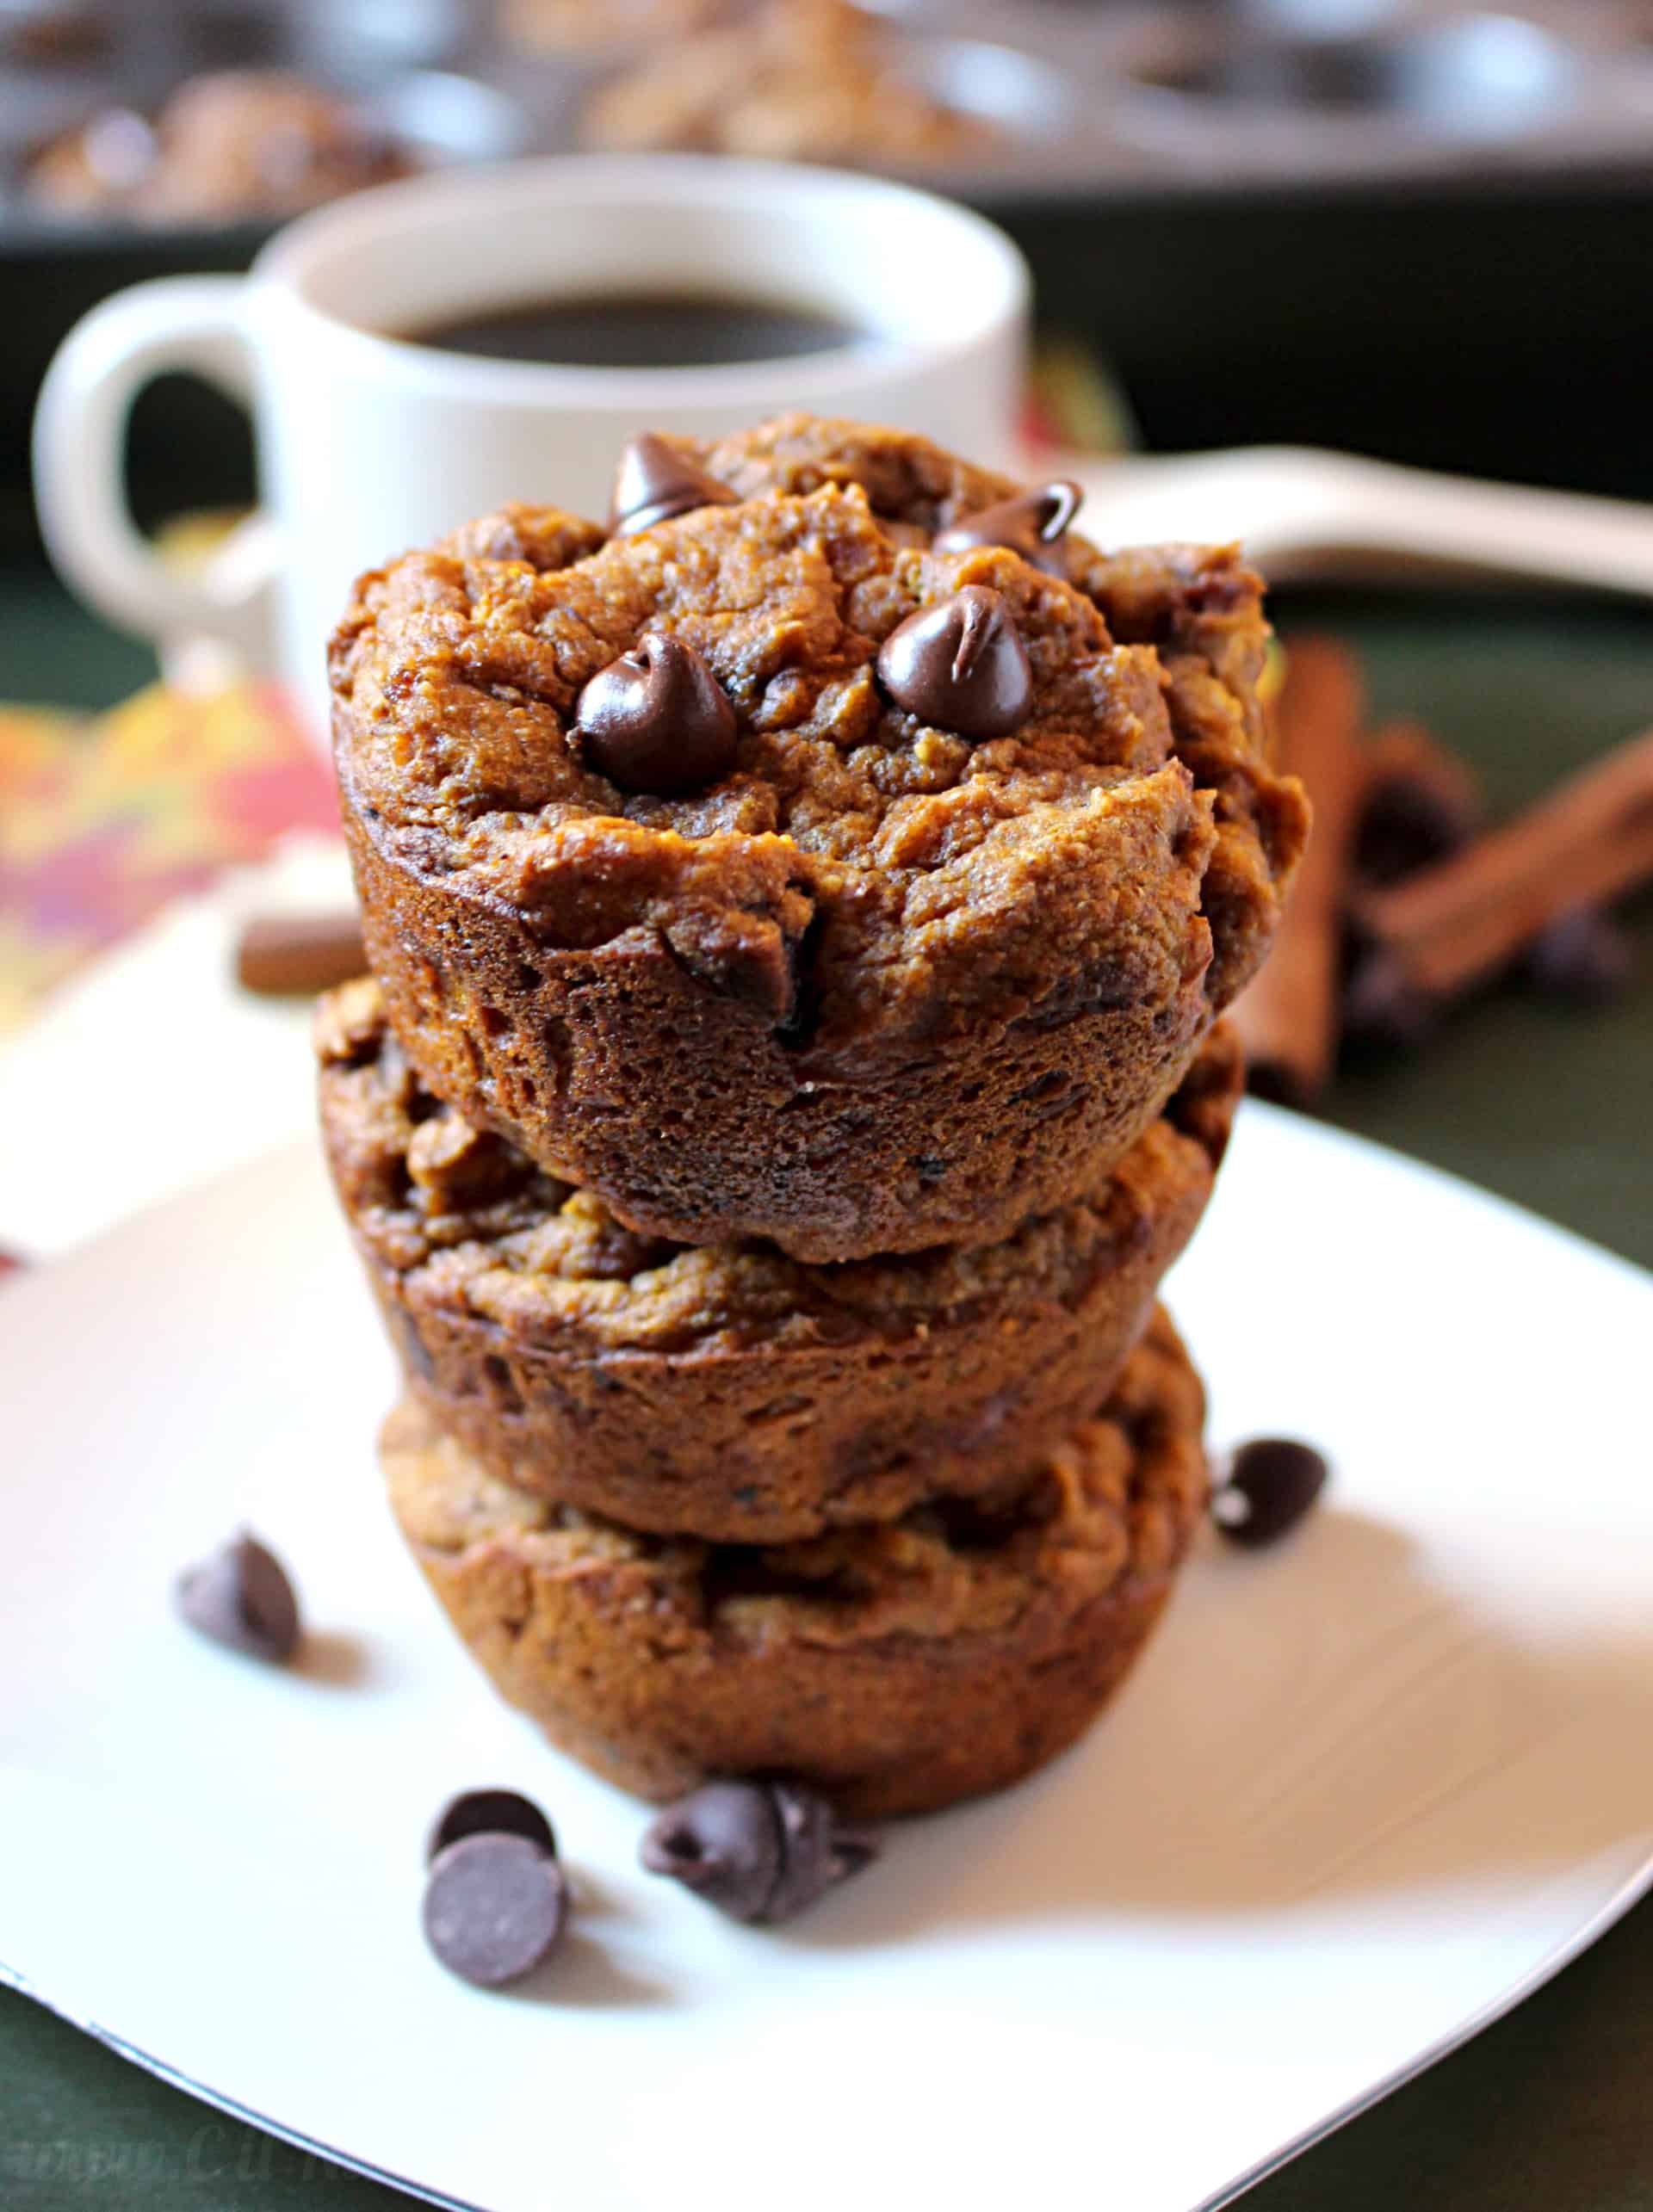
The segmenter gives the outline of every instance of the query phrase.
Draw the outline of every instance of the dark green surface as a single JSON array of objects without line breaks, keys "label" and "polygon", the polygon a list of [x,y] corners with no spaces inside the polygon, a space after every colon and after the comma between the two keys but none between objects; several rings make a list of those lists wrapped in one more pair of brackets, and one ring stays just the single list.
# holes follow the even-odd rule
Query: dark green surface
[{"label": "dark green surface", "polygon": [[[1367,1066],[1343,1078],[1330,1105],[1330,1119],[1469,1177],[1649,1265],[1653,1265],[1653,899],[1644,896],[1627,912],[1641,951],[1636,989],[1608,1014],[1557,1007],[1513,986],[1474,999],[1448,1019],[1425,1055]],[[1417,714],[1479,767],[1496,813],[1519,806],[1614,743],[1653,723],[1653,623],[1642,608],[1471,600],[1339,602],[1329,597],[1282,606],[1280,622],[1334,626],[1363,646],[1378,715]]]},{"label": "dark green surface", "polygon": [[[1251,2212],[1653,2212],[1653,1901],[1551,1986],[1470,2046],[1255,2190]],[[1644,962],[1636,995],[1607,1015],[1570,1015],[1513,991],[1487,998],[1456,1018],[1423,1058],[1344,1079],[1331,1105],[1339,1122],[1448,1166],[1647,1264],[1653,1257],[1653,905],[1644,899],[1635,917]],[[217,2116],[16,1997],[0,1997],[0,2205],[8,2212],[151,2206],[178,2212],[362,2212],[405,2201]],[[1378,711],[1418,713],[1476,759],[1500,805],[1518,803],[1591,752],[1653,720],[1653,627],[1641,610],[1597,606],[1341,600],[1288,604],[1283,620],[1336,625],[1367,652]],[[144,663],[71,612],[37,577],[0,581],[0,695],[94,702],[120,695]],[[1074,2203],[1131,2212],[1107,2194],[1105,2085],[1099,2085],[1098,2174],[1074,2178]],[[733,2212],[769,2203],[776,2177],[722,2184]],[[547,2203],[561,2201],[550,2144]],[[873,2187],[861,2201],[885,2212]]]},{"label": "dark green surface", "polygon": [[0,568],[0,697],[8,702],[95,708],[114,704],[156,677],[156,658],[152,649],[99,623],[80,611],[51,578],[34,565]]}]

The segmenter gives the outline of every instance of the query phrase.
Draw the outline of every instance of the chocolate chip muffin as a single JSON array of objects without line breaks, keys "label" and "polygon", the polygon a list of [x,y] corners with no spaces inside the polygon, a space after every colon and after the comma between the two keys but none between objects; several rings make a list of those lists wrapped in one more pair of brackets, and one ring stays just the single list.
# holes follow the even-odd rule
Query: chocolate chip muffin
[{"label": "chocolate chip muffin", "polygon": [[644,439],[626,457],[609,531],[549,509],[513,508],[364,578],[332,647],[337,759],[369,955],[401,1042],[435,1093],[645,1233],[699,1245],[761,1236],[811,1263],[995,1239],[1099,1185],[1162,1109],[1213,1018],[1261,961],[1305,831],[1302,793],[1268,769],[1255,689],[1266,636],[1257,579],[1221,548],[1105,556],[1062,528],[1074,505],[1064,487],[1017,488],[903,434],[793,417],[709,448]]},{"label": "chocolate chip muffin", "polygon": [[338,1193],[416,1401],[496,1479],[643,1529],[743,1543],[788,1542],[845,1523],[898,1517],[933,1489],[964,1498],[995,1492],[1075,1428],[1105,1397],[1147,1320],[1157,1286],[1204,1212],[1238,1100],[1240,1058],[1226,1029],[1213,1031],[1170,1104],[1099,1189],[993,1245],[813,1266],[757,1241],[688,1249],[625,1230],[595,1196],[555,1182],[496,1135],[480,1131],[424,1090],[387,1028],[377,986],[363,980],[324,999],[318,1021],[322,1128]]},{"label": "chocolate chip muffin", "polygon": [[581,143],[605,150],[684,150],[767,158],[917,169],[981,159],[999,151],[1001,133],[983,117],[946,104],[926,84],[923,50],[898,37],[887,20],[841,0],[766,0],[688,38],[661,45],[591,94],[579,120]]},{"label": "chocolate chip muffin", "polygon": [[729,15],[738,0],[499,0],[496,21],[507,40],[536,53],[579,53],[628,46],[658,46],[666,53],[676,51],[684,38]]},{"label": "chocolate chip muffin", "polygon": [[1162,1313],[1127,1364],[1107,1406],[1018,1483],[987,1500],[931,1502],[896,1521],[775,1548],[721,1546],[642,1535],[502,1485],[410,1399],[390,1418],[381,1444],[393,1505],[406,1541],[458,1630],[502,1694],[540,1723],[556,1744],[628,1789],[663,1800],[716,1776],[780,1775],[820,1786],[846,1814],[873,1819],[929,1811],[1020,1779],[1075,1740],[1127,1672],[1160,1614],[1205,1500],[1202,1387]]},{"label": "chocolate chip muffin", "polygon": [[358,109],[333,93],[282,71],[236,70],[204,73],[185,80],[152,121],[126,106],[107,108],[40,151],[25,172],[24,188],[32,202],[55,213],[161,226],[273,220],[316,207],[353,190],[412,174],[417,165]]}]

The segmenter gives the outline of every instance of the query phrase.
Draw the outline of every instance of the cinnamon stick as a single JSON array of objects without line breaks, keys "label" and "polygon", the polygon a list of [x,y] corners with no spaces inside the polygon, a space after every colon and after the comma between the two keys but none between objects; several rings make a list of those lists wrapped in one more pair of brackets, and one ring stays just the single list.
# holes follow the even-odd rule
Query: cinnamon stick
[{"label": "cinnamon stick", "polygon": [[1476,840],[1454,856],[1390,887],[1361,893],[1353,903],[1353,918],[1361,932],[1415,991],[1428,1000],[1451,997],[1504,967],[1545,929],[1568,911],[1618,899],[1653,875],[1653,730],[1624,745],[1501,827]]},{"label": "cinnamon stick", "polygon": [[364,973],[367,965],[358,916],[354,911],[322,914],[273,914],[253,918],[244,925],[236,947],[235,971],[238,982],[251,993],[272,996],[312,996]]},{"label": "cinnamon stick", "polygon": [[1314,827],[1266,964],[1232,1010],[1247,1056],[1251,1088],[1266,1096],[1299,1105],[1317,1097],[1330,1076],[1337,1041],[1340,921],[1348,864],[1368,769],[1360,738],[1365,690],[1358,663],[1347,647],[1331,636],[1306,636],[1291,640],[1276,714],[1278,765],[1303,779],[1314,808]]}]

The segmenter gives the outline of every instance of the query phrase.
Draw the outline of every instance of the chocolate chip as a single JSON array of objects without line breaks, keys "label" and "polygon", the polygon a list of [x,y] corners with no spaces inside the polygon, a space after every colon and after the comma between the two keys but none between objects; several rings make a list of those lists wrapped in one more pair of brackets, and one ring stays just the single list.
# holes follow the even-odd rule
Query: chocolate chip
[{"label": "chocolate chip", "polygon": [[678,1880],[731,1918],[746,1924],[772,1923],[792,1918],[870,1862],[876,1851],[871,1838],[840,1827],[832,1807],[819,1794],[794,1784],[721,1781],[703,1785],[659,1815],[643,1837],[640,1857],[647,1870]]},{"label": "chocolate chip", "polygon": [[1230,1458],[1225,1479],[1212,1498],[1211,1514],[1223,1533],[1239,1544],[1256,1548],[1273,1542],[1296,1525],[1316,1501],[1328,1477],[1328,1464],[1321,1454],[1305,1443],[1289,1438],[1264,1437],[1252,1440],[1238,1448]]},{"label": "chocolate chip", "polygon": [[427,1840],[425,1853],[427,1864],[455,1842],[473,1834],[509,1834],[532,1843],[554,1858],[557,1852],[553,1826],[538,1806],[521,1794],[499,1787],[466,1791],[452,1798],[436,1819]]},{"label": "chocolate chip", "polygon": [[1560,1000],[1584,1006],[1607,1005],[1623,995],[1635,979],[1636,950],[1629,934],[1612,915],[1597,906],[1585,905],[1569,909],[1556,918],[1530,945],[1523,964],[1525,976],[1535,989]]},{"label": "chocolate chip", "polygon": [[740,1783],[709,1783],[677,1802],[653,1822],[643,1837],[640,1855],[645,1869],[676,1879],[736,1920],[760,1921],[778,1885],[781,1865],[781,1829],[770,1791],[762,1785]]},{"label": "chocolate chip", "polygon": [[817,1793],[794,1784],[777,1783],[771,1786],[781,1833],[781,1867],[778,1882],[763,1917],[770,1922],[782,1922],[797,1915],[847,1878],[863,1870],[876,1857],[876,1845],[870,1835],[842,1828],[831,1805]]},{"label": "chocolate chip", "polygon": [[622,454],[614,485],[609,527],[613,535],[626,536],[641,533],[666,520],[709,504],[734,504],[738,496],[726,485],[714,479],[657,435],[644,433],[626,447]]},{"label": "chocolate chip", "polygon": [[245,1532],[180,1577],[175,1594],[182,1617],[203,1635],[248,1655],[271,1663],[282,1663],[294,1654],[301,1636],[297,1597],[284,1568],[269,1549]]},{"label": "chocolate chip", "polygon": [[1062,577],[1067,575],[1067,551],[1062,541],[1080,508],[1084,495],[1079,484],[1061,479],[1018,494],[957,521],[936,536],[932,550],[940,554],[957,554],[987,547],[1007,547],[1044,572]]},{"label": "chocolate chip", "polygon": [[424,1893],[422,1919],[427,1943],[438,1959],[454,1973],[474,1984],[492,1987],[513,1981],[529,1972],[549,1953],[562,1932],[568,1912],[567,1884],[556,1859],[536,1844],[520,1835],[492,1832],[467,1834],[443,1849],[431,1863]]},{"label": "chocolate chip", "polygon": [[588,763],[626,791],[672,795],[697,789],[727,774],[736,758],[737,726],[732,705],[700,655],[677,638],[651,632],[631,652],[607,665],[585,685],[576,704],[575,740]]},{"label": "chocolate chip", "polygon": [[1031,708],[1034,686],[1026,650],[1002,596],[987,586],[969,585],[947,599],[920,609],[903,621],[886,640],[877,657],[876,671],[881,686],[895,704],[937,728],[975,739],[1006,736],[1024,724]]}]

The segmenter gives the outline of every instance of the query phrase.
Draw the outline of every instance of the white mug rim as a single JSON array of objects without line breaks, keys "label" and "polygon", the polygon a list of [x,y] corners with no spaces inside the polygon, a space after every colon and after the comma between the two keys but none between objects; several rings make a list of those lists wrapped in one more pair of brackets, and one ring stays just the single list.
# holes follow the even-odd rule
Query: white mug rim
[{"label": "white mug rim", "polygon": [[[984,216],[923,188],[826,167],[690,154],[570,154],[431,173],[368,188],[295,219],[265,245],[252,266],[252,282],[306,325],[315,339],[355,357],[356,366],[430,391],[466,392],[501,401],[634,412],[640,407],[727,403],[772,392],[780,370],[806,410],[816,392],[830,392],[835,412],[851,411],[857,386],[886,381],[893,365],[940,369],[964,361],[1031,307],[1031,281],[1025,263],[1013,243]],[[731,209],[788,195],[818,210],[834,199],[881,201],[893,215],[946,227],[975,250],[978,269],[989,273],[962,325],[935,339],[897,337],[777,359],[671,368],[597,368],[461,355],[351,322],[312,298],[308,287],[325,256],[369,244],[390,218],[411,231],[428,208],[474,200],[480,208],[521,207],[552,196],[559,205],[691,198]]]}]

